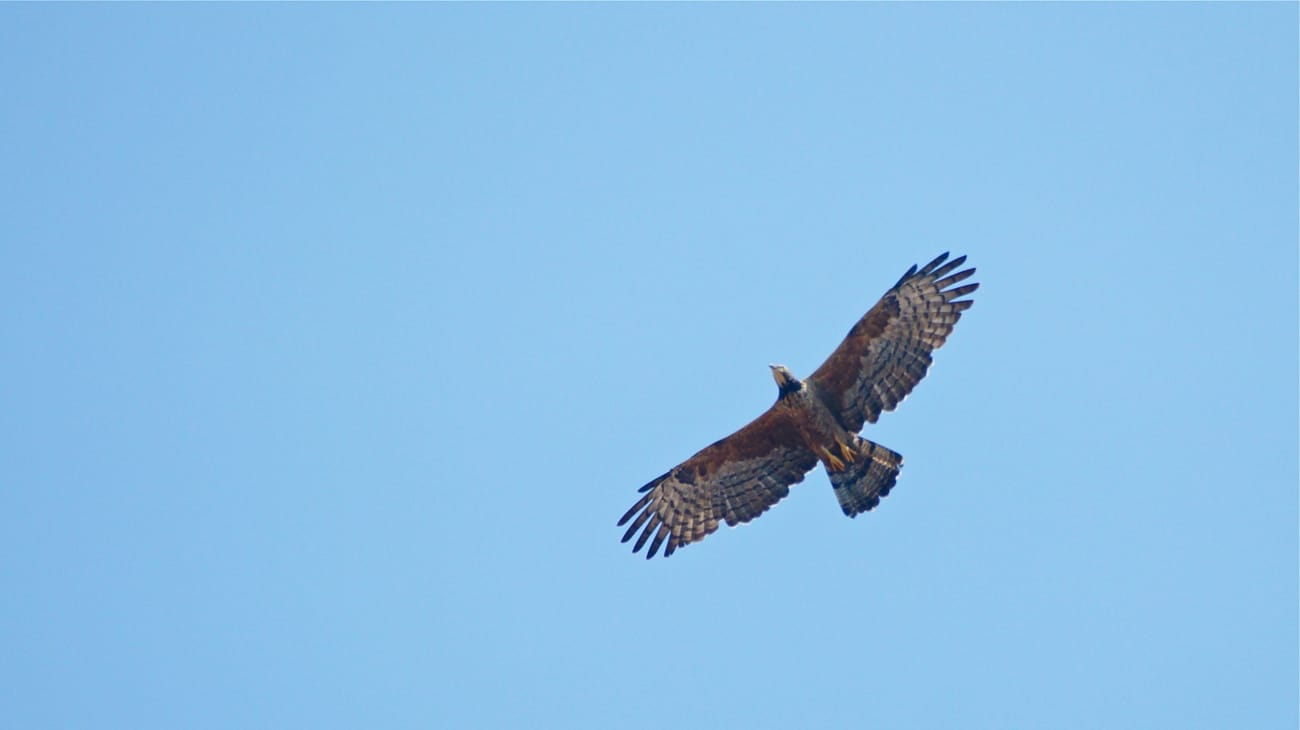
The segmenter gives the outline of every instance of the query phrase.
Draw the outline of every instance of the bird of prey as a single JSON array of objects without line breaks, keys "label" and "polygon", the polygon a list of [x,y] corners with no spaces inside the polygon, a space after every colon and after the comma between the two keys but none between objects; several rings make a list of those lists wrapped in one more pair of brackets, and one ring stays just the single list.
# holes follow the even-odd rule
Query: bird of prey
[{"label": "bird of prey", "polygon": [[913,265],[853,327],[834,353],[807,379],[801,381],[783,365],[770,366],[779,390],[776,403],[746,427],[712,444],[639,489],[643,496],[618,520],[618,526],[631,522],[621,541],[637,538],[632,551],[640,551],[649,541],[648,560],[663,546],[665,558],[682,546],[699,541],[715,531],[722,519],[732,526],[751,521],[787,495],[790,487],[820,462],[824,467],[844,515],[851,517],[872,509],[893,488],[903,460],[900,454],[857,435],[866,422],[875,423],[882,411],[892,411],[925,375],[931,363],[933,351],[942,346],[972,299],[958,299],[977,290],[977,282],[956,286],[974,273],[974,267],[951,273],[965,262],[965,255],[951,260],[946,252],[921,268]]}]

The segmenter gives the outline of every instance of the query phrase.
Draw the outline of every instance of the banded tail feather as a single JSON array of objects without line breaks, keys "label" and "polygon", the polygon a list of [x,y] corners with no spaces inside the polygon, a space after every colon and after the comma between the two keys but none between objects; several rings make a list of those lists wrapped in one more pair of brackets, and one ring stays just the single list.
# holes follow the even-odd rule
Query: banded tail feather
[{"label": "banded tail feather", "polygon": [[841,508],[846,516],[854,517],[875,507],[894,485],[904,460],[900,454],[866,439],[859,438],[854,445],[858,456],[853,462],[845,464],[845,469],[837,471],[827,471]]}]

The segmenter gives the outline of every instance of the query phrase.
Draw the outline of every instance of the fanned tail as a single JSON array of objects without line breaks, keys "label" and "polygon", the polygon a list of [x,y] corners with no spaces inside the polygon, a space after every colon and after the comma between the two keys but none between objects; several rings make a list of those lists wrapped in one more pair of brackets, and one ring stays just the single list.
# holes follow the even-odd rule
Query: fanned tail
[{"label": "fanned tail", "polygon": [[875,507],[889,492],[896,482],[903,460],[900,454],[860,437],[855,444],[856,458],[845,464],[843,469],[833,471],[828,468],[827,472],[844,515],[852,517]]}]

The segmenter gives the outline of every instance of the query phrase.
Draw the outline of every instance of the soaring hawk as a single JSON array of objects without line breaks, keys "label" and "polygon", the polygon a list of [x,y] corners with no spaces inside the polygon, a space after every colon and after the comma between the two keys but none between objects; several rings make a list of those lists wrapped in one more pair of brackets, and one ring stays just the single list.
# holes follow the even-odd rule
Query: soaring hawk
[{"label": "soaring hawk", "polygon": [[807,380],[801,381],[782,365],[770,366],[779,389],[775,405],[739,431],[709,446],[638,490],[645,494],[619,519],[618,526],[631,522],[621,541],[626,542],[638,535],[632,551],[638,551],[649,542],[648,559],[655,556],[662,544],[665,558],[681,546],[699,541],[716,530],[721,519],[733,526],[753,520],[788,494],[789,488],[820,462],[824,466],[844,515],[851,517],[874,508],[894,485],[903,461],[900,454],[858,436],[865,422],[875,423],[882,411],[892,411],[925,375],[932,361],[932,352],[942,346],[971,301],[958,299],[977,290],[978,283],[955,286],[975,273],[974,267],[950,274],[965,262],[965,255],[948,261],[947,252],[922,267],[913,266],[852,328],[843,342]]}]

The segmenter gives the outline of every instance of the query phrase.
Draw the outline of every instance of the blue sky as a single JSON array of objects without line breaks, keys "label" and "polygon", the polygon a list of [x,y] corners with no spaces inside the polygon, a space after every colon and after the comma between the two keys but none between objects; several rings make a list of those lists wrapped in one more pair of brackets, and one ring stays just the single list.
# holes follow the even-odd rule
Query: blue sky
[{"label": "blue sky", "polygon": [[[682,5],[4,5],[0,11],[4,112],[0,116],[0,434],[0,714],[21,728],[545,727],[1292,728],[1297,725],[1297,6],[1281,4]],[[652,563],[631,554],[614,524],[645,482],[760,413],[775,397],[768,362],[808,375],[904,269],[946,250],[968,254],[983,287],[924,383],[866,435],[907,457],[898,487],[876,512],[845,520],[820,468],[763,518]]]}]

